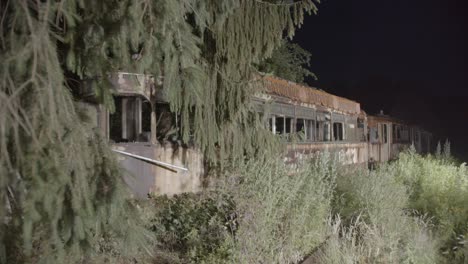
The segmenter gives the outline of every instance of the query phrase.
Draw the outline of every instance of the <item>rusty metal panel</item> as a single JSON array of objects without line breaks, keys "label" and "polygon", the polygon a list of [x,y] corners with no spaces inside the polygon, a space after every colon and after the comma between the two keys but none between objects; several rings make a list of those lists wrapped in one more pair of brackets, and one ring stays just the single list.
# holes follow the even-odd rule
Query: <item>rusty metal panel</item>
[{"label": "rusty metal panel", "polygon": [[295,115],[295,106],[293,105],[278,103],[275,102],[271,104],[271,113],[277,115],[282,115],[292,117],[296,116]]},{"label": "rusty metal panel", "polygon": [[296,117],[298,118],[309,119],[313,119],[313,121],[316,117],[316,113],[315,109],[311,108],[304,107],[300,106],[297,106],[296,109]]},{"label": "rusty metal panel", "polygon": [[351,100],[333,95],[320,90],[298,84],[282,79],[270,76],[264,77],[263,83],[268,93],[288,98],[295,101],[319,106],[323,106],[347,113],[356,114],[360,114],[360,104]]},{"label": "rusty metal panel", "polygon": [[343,124],[346,120],[345,116],[341,114],[332,112],[332,117],[331,117],[333,122],[343,122]]}]

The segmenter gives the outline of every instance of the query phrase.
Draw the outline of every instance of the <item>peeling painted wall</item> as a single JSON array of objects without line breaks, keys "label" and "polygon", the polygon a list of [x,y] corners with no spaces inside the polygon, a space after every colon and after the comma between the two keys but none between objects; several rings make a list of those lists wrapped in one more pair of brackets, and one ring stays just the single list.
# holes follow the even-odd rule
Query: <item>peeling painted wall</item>
[{"label": "peeling painted wall", "polygon": [[317,157],[321,153],[326,151],[332,153],[337,153],[340,163],[345,165],[358,164],[366,164],[368,160],[367,147],[367,142],[353,143],[335,143],[331,142],[329,143],[311,143],[291,144],[287,146],[287,155],[285,159],[286,163],[297,163],[308,159]]},{"label": "peeling painted wall", "polygon": [[188,168],[187,172],[182,171],[174,172],[134,158],[117,154],[121,165],[126,171],[125,176],[125,180],[134,194],[140,198],[147,197],[148,193],[173,195],[185,192],[196,192],[201,190],[202,181],[204,174],[204,170],[203,155],[195,149],[182,147],[176,148],[171,145],[161,146],[152,145],[148,143],[119,143],[111,145],[113,148],[149,158]]}]

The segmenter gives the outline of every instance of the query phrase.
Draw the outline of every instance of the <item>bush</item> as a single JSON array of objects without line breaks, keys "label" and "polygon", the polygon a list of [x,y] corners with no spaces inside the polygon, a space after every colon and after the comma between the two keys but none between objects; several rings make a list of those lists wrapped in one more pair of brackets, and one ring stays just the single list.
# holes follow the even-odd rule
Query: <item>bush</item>
[{"label": "bush", "polygon": [[158,241],[157,249],[155,253],[156,256],[155,263],[210,263],[222,261],[228,257],[229,253],[227,249],[223,247],[224,241],[228,235],[233,235],[237,226],[236,221],[235,208],[232,199],[228,196],[213,192],[208,192],[199,194],[183,194],[172,197],[163,196],[153,197],[145,204],[145,216],[148,227],[153,233]]}]

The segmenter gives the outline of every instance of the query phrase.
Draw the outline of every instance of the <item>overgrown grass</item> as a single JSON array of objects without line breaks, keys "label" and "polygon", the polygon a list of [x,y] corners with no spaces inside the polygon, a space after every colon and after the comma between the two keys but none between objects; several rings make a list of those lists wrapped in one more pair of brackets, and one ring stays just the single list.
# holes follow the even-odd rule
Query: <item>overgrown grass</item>
[{"label": "overgrown grass", "polygon": [[271,159],[265,163],[249,162],[239,169],[238,173],[227,177],[223,182],[228,183],[219,188],[231,192],[238,208],[239,216],[239,227],[236,235],[227,242],[232,248],[231,262],[236,263],[296,263],[309,253],[326,239],[327,233],[326,220],[331,211],[331,202],[336,173],[336,167],[329,155],[324,155],[313,163],[305,164],[292,172],[290,167],[286,166],[279,159]]},{"label": "overgrown grass", "polygon": [[435,157],[434,156],[422,157],[413,151],[409,151],[400,155],[400,159],[396,164],[392,164],[392,168],[396,170],[395,179],[408,187],[409,201],[409,208],[414,210],[419,214],[424,214],[430,217],[434,223],[434,231],[442,242],[440,252],[444,257],[447,263],[468,263],[468,170],[465,163],[460,165],[456,164],[452,158],[448,158],[447,155]]},{"label": "overgrown grass", "polygon": [[428,226],[429,222],[423,218],[411,216],[407,209],[409,199],[406,187],[395,179],[394,169],[385,166],[376,171],[372,172],[362,169],[354,170],[343,173],[338,177],[333,209],[335,214],[334,218],[330,223],[331,237],[324,247],[318,251],[317,258],[319,263],[436,263],[438,258],[437,253],[437,241],[432,235]]},{"label": "overgrown grass", "polygon": [[411,150],[402,154],[396,162],[382,165],[378,170],[371,172],[363,168],[340,167],[329,154],[324,154],[317,160],[293,167],[284,164],[282,160],[272,158],[261,161],[250,161],[219,177],[214,191],[207,191],[202,194],[152,198],[146,208],[148,225],[159,242],[154,263],[300,263],[307,255],[316,263],[467,263],[466,239],[468,226],[468,174],[465,165],[457,165],[444,155],[422,157]]}]

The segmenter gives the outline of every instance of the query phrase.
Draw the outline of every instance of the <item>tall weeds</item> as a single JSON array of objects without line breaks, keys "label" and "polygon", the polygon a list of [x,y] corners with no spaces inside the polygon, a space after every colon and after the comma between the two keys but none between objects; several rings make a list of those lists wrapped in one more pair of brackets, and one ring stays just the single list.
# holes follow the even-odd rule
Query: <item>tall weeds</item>
[{"label": "tall weeds", "polygon": [[[419,214],[425,214],[431,217],[435,225],[434,230],[442,243],[440,251],[447,263],[468,263],[468,170],[465,164],[457,165],[449,155],[423,157],[417,154],[413,150],[400,155],[399,161],[391,166],[395,171],[395,176],[396,180],[407,186],[409,197],[409,207]],[[445,150],[444,153],[449,152]]]},{"label": "tall weeds", "polygon": [[[284,164],[283,160],[273,157],[257,160],[248,161],[220,177],[215,185],[216,192],[209,192],[184,200],[182,196],[163,203],[171,206],[162,209],[157,219],[153,219],[151,223],[159,223],[157,230],[167,230],[162,237],[168,241],[177,241],[175,248],[164,253],[167,260],[174,256],[183,263],[189,262],[196,263],[299,263],[307,257],[314,263],[334,264],[349,263],[466,263],[467,249],[466,244],[468,216],[467,211],[467,171],[465,165],[458,166],[445,157],[422,157],[410,151],[402,154],[399,160],[390,164],[382,165],[375,171],[340,166],[330,154],[326,153],[316,159],[294,167]],[[182,244],[183,250],[176,251]]]},{"label": "tall weeds", "polygon": [[251,161],[239,168],[237,173],[228,176],[222,181],[227,184],[220,187],[231,193],[234,198],[239,213],[238,218],[239,227],[235,235],[228,243],[233,248],[232,259],[233,263],[296,263],[326,239],[326,220],[330,213],[333,188],[336,176],[336,167],[329,154],[324,156],[312,163],[304,164],[292,172],[290,167],[284,165],[283,161],[275,158],[270,159],[262,163]]},{"label": "tall weeds", "polygon": [[325,246],[318,252],[317,258],[320,263],[437,263],[437,242],[432,235],[425,219],[411,216],[406,209],[409,199],[406,187],[395,180],[395,172],[393,168],[385,166],[375,172],[369,172],[365,170],[357,170],[340,175],[337,180],[337,185],[334,202],[334,211],[337,216],[329,224],[331,235]]}]

